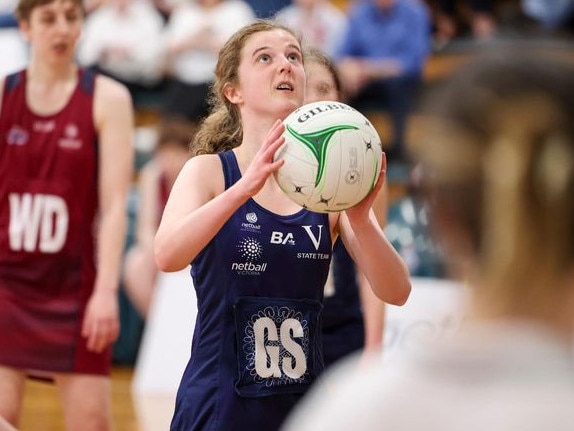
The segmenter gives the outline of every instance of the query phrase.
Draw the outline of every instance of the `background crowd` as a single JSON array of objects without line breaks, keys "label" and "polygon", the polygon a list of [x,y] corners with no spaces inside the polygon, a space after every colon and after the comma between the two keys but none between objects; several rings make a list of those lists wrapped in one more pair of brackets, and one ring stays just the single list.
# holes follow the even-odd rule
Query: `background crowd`
[{"label": "background crowd", "polygon": [[[208,109],[207,96],[218,51],[223,43],[234,31],[257,18],[273,18],[300,32],[306,44],[320,49],[332,57],[340,70],[345,96],[349,103],[364,112],[385,113],[379,116],[390,163],[406,161],[404,149],[409,116],[423,80],[429,56],[466,44],[484,44],[508,36],[530,34],[571,36],[574,32],[574,8],[570,0],[548,2],[540,0],[275,0],[84,0],[87,17],[78,52],[78,62],[83,66],[92,68],[125,84],[131,92],[136,109],[152,108],[162,116],[180,116],[190,121],[197,121],[205,116]],[[3,53],[0,63],[0,75],[25,66],[27,59],[27,45],[19,34],[13,12],[16,0],[0,0],[0,43]]]}]

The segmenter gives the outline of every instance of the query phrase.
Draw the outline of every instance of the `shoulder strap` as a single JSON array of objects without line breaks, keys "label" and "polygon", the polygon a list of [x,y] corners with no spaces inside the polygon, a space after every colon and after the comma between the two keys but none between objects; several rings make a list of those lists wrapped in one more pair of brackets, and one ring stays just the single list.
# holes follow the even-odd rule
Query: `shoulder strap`
[{"label": "shoulder strap", "polygon": [[5,80],[5,91],[8,92],[13,91],[24,79],[25,78],[24,71],[18,71],[7,76]]},{"label": "shoulder strap", "polygon": [[79,79],[79,86],[81,90],[85,93],[89,95],[93,95],[95,85],[96,73],[89,69],[80,68],[79,74],[80,72]]},{"label": "shoulder strap", "polygon": [[229,150],[218,154],[222,163],[224,175],[225,183],[225,188],[227,189],[237,182],[241,177],[241,175],[235,154],[232,150]]}]

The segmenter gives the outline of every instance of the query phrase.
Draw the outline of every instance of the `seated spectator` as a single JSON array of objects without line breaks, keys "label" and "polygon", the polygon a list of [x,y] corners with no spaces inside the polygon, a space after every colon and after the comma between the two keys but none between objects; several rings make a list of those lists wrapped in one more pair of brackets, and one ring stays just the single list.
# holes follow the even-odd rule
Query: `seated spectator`
[{"label": "seated spectator", "polygon": [[254,13],[249,5],[243,0],[187,0],[172,11],[166,30],[166,44],[168,67],[168,83],[162,110],[162,114],[183,116],[191,121],[196,121],[206,116],[208,109],[208,99],[209,87],[213,81],[218,51],[227,39],[237,30],[255,19]]},{"label": "seated spectator", "polygon": [[275,17],[277,21],[297,31],[302,35],[305,46],[318,49],[330,56],[334,56],[335,48],[339,45],[347,23],[347,18],[345,13],[327,0],[294,0],[293,3],[280,10]]},{"label": "seated spectator", "polygon": [[439,0],[436,2],[435,17],[435,40],[437,48],[440,48],[455,38],[462,37],[467,34],[478,41],[490,39],[494,34],[496,30],[496,24],[494,6],[494,0]]},{"label": "seated spectator", "polygon": [[522,10],[525,15],[539,23],[543,30],[548,33],[567,32],[574,35],[574,0],[556,0],[552,1],[542,0],[521,0],[521,6]]},{"label": "seated spectator", "polygon": [[291,3],[291,0],[246,0],[256,14],[257,18],[264,19],[268,19],[273,17],[278,11],[287,6]]},{"label": "seated spectator", "polygon": [[180,119],[169,118],[163,120],[160,125],[159,136],[154,155],[150,161],[143,167],[139,176],[135,242],[133,246],[127,251],[124,266],[124,283],[127,295],[143,318],[147,317],[152,298],[158,272],[153,253],[153,240],[166,202],[172,186],[181,168],[189,157],[189,144],[195,132],[195,124]]},{"label": "seated spectator", "polygon": [[161,40],[163,25],[162,17],[150,1],[146,0],[108,0],[88,15],[86,19],[83,35],[78,48],[78,59],[81,64],[87,67],[91,67],[104,74],[112,77],[127,85],[135,101],[138,91],[152,88],[161,82],[163,72],[161,60],[162,47]]},{"label": "seated spectator", "polygon": [[341,45],[337,50],[336,56],[345,92],[349,98],[349,104],[362,112],[377,110],[386,110],[391,118],[393,129],[391,146],[386,151],[390,163],[404,159],[404,135],[407,118],[422,81],[423,68],[430,52],[431,40],[430,18],[426,6],[417,0],[368,0],[353,4],[349,12],[349,21]]}]

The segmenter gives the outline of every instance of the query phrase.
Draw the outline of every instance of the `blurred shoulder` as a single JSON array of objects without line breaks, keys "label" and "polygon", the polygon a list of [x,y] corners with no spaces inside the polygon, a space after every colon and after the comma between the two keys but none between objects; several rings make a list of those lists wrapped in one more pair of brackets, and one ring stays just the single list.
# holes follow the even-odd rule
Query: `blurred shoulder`
[{"label": "blurred shoulder", "polygon": [[126,86],[115,80],[106,76],[98,74],[96,78],[95,87],[95,94],[97,98],[104,99],[108,103],[120,103],[124,104],[127,103],[131,104],[131,96]]}]

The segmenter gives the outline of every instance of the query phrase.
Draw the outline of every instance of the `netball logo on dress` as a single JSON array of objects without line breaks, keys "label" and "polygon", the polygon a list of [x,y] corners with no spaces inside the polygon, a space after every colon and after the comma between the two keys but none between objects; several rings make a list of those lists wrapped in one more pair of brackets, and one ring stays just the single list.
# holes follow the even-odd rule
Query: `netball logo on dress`
[{"label": "netball logo on dress", "polygon": [[60,138],[58,142],[59,147],[67,149],[71,149],[76,150],[82,148],[82,140],[78,138],[79,131],[77,125],[73,124],[68,124],[65,128],[64,133],[64,137]]},{"label": "netball logo on dress", "polygon": [[253,232],[260,233],[261,226],[258,224],[256,224],[258,220],[257,214],[255,212],[251,212],[246,214],[246,222],[241,223],[241,230]]},{"label": "netball logo on dress", "polygon": [[39,133],[50,133],[54,131],[56,126],[56,122],[53,120],[44,121],[38,120],[33,123],[33,131]]},{"label": "netball logo on dress", "polygon": [[239,262],[233,262],[231,266],[232,271],[234,271],[239,275],[259,275],[266,271],[267,263],[261,263],[259,261],[263,254],[263,249],[260,242],[253,238],[242,238],[237,246],[239,254],[243,261]]},{"label": "netball logo on dress", "polygon": [[14,145],[21,146],[27,144],[29,140],[29,133],[21,127],[17,126],[13,126],[7,133],[7,141],[8,145]]}]

